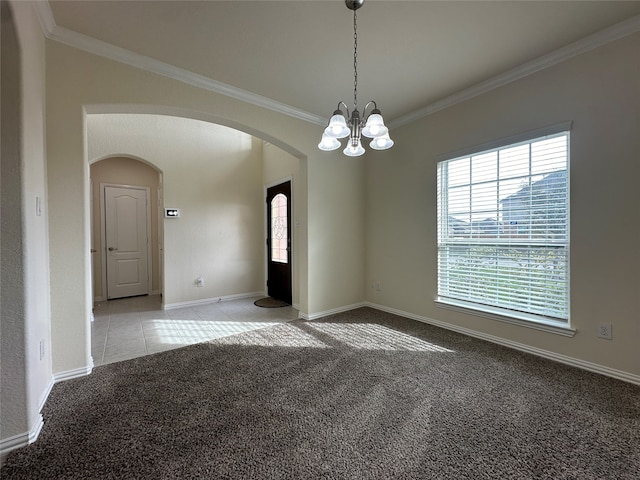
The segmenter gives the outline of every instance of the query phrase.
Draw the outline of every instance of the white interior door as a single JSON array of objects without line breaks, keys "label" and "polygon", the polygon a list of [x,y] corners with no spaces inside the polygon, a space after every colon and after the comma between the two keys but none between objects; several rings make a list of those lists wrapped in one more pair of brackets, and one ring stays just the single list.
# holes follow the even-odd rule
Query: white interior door
[{"label": "white interior door", "polygon": [[110,299],[149,294],[148,254],[148,190],[144,188],[104,186],[106,256],[107,298]]}]

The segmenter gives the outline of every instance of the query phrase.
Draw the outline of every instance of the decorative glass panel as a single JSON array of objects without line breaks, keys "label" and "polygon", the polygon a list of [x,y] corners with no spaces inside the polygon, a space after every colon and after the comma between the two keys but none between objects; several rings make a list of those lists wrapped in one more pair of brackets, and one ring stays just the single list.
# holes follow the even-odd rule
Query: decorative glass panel
[{"label": "decorative glass panel", "polygon": [[278,194],[271,200],[271,258],[273,262],[284,263],[288,263],[288,227],[287,204],[287,197],[283,194]]}]

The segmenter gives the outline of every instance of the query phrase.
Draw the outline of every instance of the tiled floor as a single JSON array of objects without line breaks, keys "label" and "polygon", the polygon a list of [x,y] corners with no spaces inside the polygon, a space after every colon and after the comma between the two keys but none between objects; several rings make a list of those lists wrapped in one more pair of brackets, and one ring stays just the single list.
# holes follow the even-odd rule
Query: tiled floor
[{"label": "tiled floor", "polygon": [[164,311],[161,307],[161,297],[156,295],[112,300],[94,304],[94,320],[92,324],[92,354],[95,366],[121,361],[251,330],[266,327],[298,318],[298,311],[292,307],[272,308],[259,308],[252,303],[259,297],[213,303]]}]

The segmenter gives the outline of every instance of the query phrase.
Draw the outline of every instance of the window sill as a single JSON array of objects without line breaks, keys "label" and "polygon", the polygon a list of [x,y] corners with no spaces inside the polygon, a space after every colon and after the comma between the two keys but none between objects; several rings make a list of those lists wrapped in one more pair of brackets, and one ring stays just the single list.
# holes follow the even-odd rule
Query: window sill
[{"label": "window sill", "polygon": [[438,307],[476,316],[487,318],[498,321],[524,327],[564,336],[572,337],[576,334],[576,330],[572,328],[566,323],[551,319],[545,319],[541,317],[513,312],[505,313],[506,311],[501,309],[487,306],[482,308],[469,302],[440,298],[436,298],[435,303]]}]

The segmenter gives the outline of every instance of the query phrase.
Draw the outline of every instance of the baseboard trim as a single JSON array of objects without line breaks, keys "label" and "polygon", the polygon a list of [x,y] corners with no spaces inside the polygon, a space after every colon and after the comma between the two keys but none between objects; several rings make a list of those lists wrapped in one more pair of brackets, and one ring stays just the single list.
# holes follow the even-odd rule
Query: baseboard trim
[{"label": "baseboard trim", "polygon": [[94,365],[92,359],[90,364],[84,367],[66,371],[55,373],[53,375],[53,382],[56,383],[77,378],[80,378],[88,375],[92,372]]},{"label": "baseboard trim", "polygon": [[[3,456],[11,451],[28,445],[36,441],[44,424],[43,415],[39,413],[36,422],[28,432],[25,432],[0,440],[0,455]],[[66,371],[53,374],[41,395],[39,401],[38,412],[42,410],[50,394],[52,389],[56,383],[63,381],[86,376],[90,374],[93,368],[93,361],[92,358],[90,364],[85,367]]]},{"label": "baseboard trim", "polygon": [[365,302],[365,306],[404,317],[463,334],[472,337],[487,341],[554,361],[610,377],[633,384],[640,385],[640,376],[626,372],[561,354],[505,339],[466,328],[454,325],[427,317],[414,314],[400,310],[369,302]]},{"label": "baseboard trim", "polygon": [[196,300],[184,302],[172,303],[163,305],[163,310],[171,310],[179,308],[183,308],[200,305],[235,300],[252,297],[264,296],[264,292],[250,292],[247,293],[223,296]]},{"label": "baseboard trim", "polygon": [[38,411],[42,411],[43,408],[45,403],[48,398],[55,383],[54,377],[52,375],[47,386],[40,397]]},{"label": "baseboard trim", "polygon": [[28,445],[32,443],[37,439],[44,424],[43,418],[41,414],[39,414],[35,423],[29,431],[9,437],[0,441],[0,455],[4,455],[14,450]]},{"label": "baseboard trim", "polygon": [[[105,297],[101,296],[98,296],[94,297],[94,303],[96,303],[108,301],[109,300]],[[153,290],[147,295],[161,295],[162,292],[159,290]]]},{"label": "baseboard trim", "polygon": [[327,310],[312,314],[304,313],[300,312],[300,318],[307,320],[314,320],[322,318],[331,315],[345,312],[366,306],[367,306],[365,302],[359,302],[361,303],[351,304],[346,306],[340,307],[333,309]]}]

